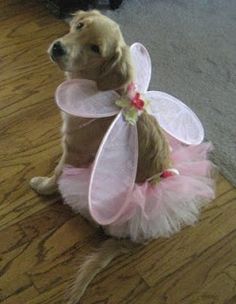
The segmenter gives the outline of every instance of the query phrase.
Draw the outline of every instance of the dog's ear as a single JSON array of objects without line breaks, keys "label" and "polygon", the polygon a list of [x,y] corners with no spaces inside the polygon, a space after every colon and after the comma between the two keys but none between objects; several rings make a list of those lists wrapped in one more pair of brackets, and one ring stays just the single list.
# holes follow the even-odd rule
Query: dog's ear
[{"label": "dog's ear", "polygon": [[133,71],[129,47],[125,45],[116,48],[114,54],[101,66],[100,76],[97,81],[97,85],[99,90],[103,90],[120,89],[124,88],[132,81],[133,77]]}]

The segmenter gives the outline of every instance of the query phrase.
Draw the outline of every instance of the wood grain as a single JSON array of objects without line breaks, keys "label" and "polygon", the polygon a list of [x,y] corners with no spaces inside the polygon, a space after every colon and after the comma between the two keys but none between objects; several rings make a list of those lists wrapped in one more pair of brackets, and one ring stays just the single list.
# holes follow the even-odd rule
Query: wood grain
[{"label": "wood grain", "polygon": [[[64,297],[76,272],[84,257],[101,244],[105,238],[101,231],[92,226],[80,216],[76,215],[55,196],[47,198],[37,196],[29,187],[28,182],[34,175],[49,175],[60,155],[60,115],[53,101],[53,97],[56,86],[63,80],[63,74],[49,61],[46,51],[52,40],[66,33],[67,25],[51,16],[40,2],[24,0],[5,0],[0,3],[0,69],[0,165],[0,303],[9,304],[59,304],[65,303]],[[236,190],[224,177],[219,176],[217,187],[217,197],[203,213],[197,226],[184,228],[180,233],[169,239],[159,239],[150,243],[130,256],[121,256],[112,263],[94,280],[82,299],[80,304],[134,304],[236,304]]]}]

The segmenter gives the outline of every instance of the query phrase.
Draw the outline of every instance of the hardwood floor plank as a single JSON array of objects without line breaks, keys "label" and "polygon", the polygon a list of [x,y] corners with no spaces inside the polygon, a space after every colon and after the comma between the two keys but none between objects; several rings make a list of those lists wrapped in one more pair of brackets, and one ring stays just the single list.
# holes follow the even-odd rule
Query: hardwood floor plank
[{"label": "hardwood floor plank", "polygon": [[[29,187],[29,179],[36,175],[47,175],[51,173],[60,154],[60,135],[59,126],[61,121],[59,112],[56,108],[53,99],[54,90],[63,78],[63,74],[51,64],[46,52],[48,45],[66,29],[66,25],[62,22],[51,17],[43,6],[32,1],[18,1],[5,1],[0,4],[1,23],[0,52],[1,64],[0,87],[1,96],[0,101],[0,113],[1,145],[0,160],[1,164],[0,173],[0,187],[5,190],[0,192],[0,230],[12,225],[45,208],[45,202],[53,203],[55,199],[40,198]],[[9,13],[8,19],[1,15]],[[50,32],[47,28],[50,23]]]},{"label": "hardwood floor plank", "polygon": [[[31,240],[39,237],[52,231],[55,232],[68,221],[75,216],[70,209],[62,204],[61,200],[57,200],[59,201],[51,205],[46,205],[45,209],[25,219],[18,224],[24,232],[28,239]],[[7,228],[6,231],[10,228]]]},{"label": "hardwood floor plank", "polygon": [[[4,203],[1,204],[0,215],[1,224],[0,226],[0,230],[19,222],[22,220],[39,211],[46,208],[47,204],[51,204],[57,200],[57,198],[44,198],[40,200],[37,196],[33,193],[28,184],[28,178],[25,182],[24,189],[12,187],[10,191],[5,194]],[[12,181],[7,180],[11,183]],[[21,185],[20,187],[24,188]]]},{"label": "hardwood floor plank", "polygon": [[28,242],[28,240],[25,233],[21,228],[19,225],[14,225],[5,230],[1,231],[0,236],[0,255],[3,254],[4,254]]},{"label": "hardwood floor plank", "polygon": [[27,244],[22,245],[11,251],[6,254],[1,254],[0,273],[1,273],[0,280],[0,302],[9,298],[9,297],[17,295],[18,293],[26,290],[32,287],[32,283],[30,279],[26,273],[27,267],[34,261],[34,257],[30,255],[24,255],[25,252],[27,252],[30,245],[29,241]]},{"label": "hardwood floor plank", "polygon": [[79,266],[79,262],[75,267],[74,263],[82,254],[88,254],[91,249],[91,243],[94,243],[97,236],[95,230],[86,222],[80,217],[76,217],[69,220],[46,239],[43,242],[43,251],[37,253],[42,255],[40,262],[32,270],[30,276],[34,284],[40,292],[47,290],[56,285],[65,281],[65,278],[73,274],[74,270]]},{"label": "hardwood floor plank", "polygon": [[47,292],[42,293],[39,295],[28,300],[27,303],[28,304],[65,304],[65,298],[66,290],[68,286],[68,282],[66,282],[64,283],[59,285],[46,291]]},{"label": "hardwood floor plank", "polygon": [[170,304],[174,303],[189,304],[201,304],[222,304],[227,303],[235,296],[236,290],[236,286],[235,282],[236,278],[235,266],[236,246],[236,230],[235,230],[226,237],[222,239],[207,250],[200,254],[196,255],[193,259],[189,260],[182,266],[170,273],[167,272],[166,276],[161,277],[156,274],[159,279],[152,282],[152,287],[140,295],[138,299],[132,300],[128,303],[132,304],[136,303],[139,304],[146,303],[153,304],[160,303]]},{"label": "hardwood floor plank", "polygon": [[[1,290],[0,299],[12,297],[17,293],[22,291],[27,295],[27,289],[32,287],[36,288],[38,292],[49,290],[55,286],[67,280],[69,276],[74,272],[74,266],[75,260],[85,251],[87,255],[91,249],[90,243],[95,244],[99,238],[97,230],[81,217],[73,214],[69,208],[59,204],[54,204],[20,222],[19,225],[15,225],[0,232],[0,237],[5,245],[1,254],[0,272],[1,270],[0,282]],[[7,237],[9,240],[8,244],[6,241]]]},{"label": "hardwood floor plank", "polygon": [[8,297],[9,298],[4,299],[3,303],[6,304],[24,304],[28,303],[28,300],[32,298],[37,297],[39,293],[37,291],[33,286],[31,286],[25,289],[23,287],[22,290],[18,290],[16,294],[13,295]]}]

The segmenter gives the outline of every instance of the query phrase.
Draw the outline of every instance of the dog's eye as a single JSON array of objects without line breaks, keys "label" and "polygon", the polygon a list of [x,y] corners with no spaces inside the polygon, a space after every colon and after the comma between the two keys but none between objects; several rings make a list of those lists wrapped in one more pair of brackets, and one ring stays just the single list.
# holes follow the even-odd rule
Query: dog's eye
[{"label": "dog's eye", "polygon": [[98,54],[100,53],[100,50],[98,46],[96,45],[91,45],[90,48],[92,51]]},{"label": "dog's eye", "polygon": [[78,30],[83,29],[81,28],[85,25],[84,24],[80,22],[80,23],[77,24],[76,29]]}]

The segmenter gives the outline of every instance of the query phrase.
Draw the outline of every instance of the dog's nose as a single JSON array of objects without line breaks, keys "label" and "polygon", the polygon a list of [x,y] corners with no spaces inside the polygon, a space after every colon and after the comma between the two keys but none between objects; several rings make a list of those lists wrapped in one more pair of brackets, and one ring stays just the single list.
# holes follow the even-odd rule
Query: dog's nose
[{"label": "dog's nose", "polygon": [[60,41],[58,41],[54,43],[52,47],[52,55],[55,59],[56,58],[60,57],[66,54],[65,48],[63,46]]}]

